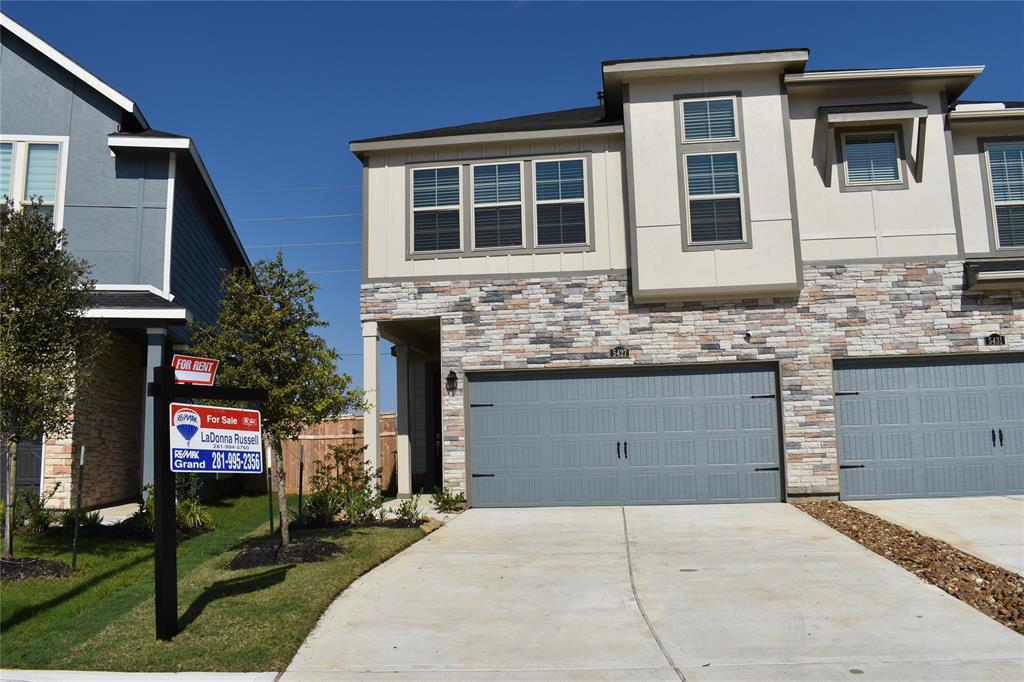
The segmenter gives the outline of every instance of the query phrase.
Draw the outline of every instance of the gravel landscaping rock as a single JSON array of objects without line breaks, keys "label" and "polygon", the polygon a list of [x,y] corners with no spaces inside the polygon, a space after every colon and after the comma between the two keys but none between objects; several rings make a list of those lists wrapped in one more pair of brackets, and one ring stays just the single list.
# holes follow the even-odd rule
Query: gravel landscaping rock
[{"label": "gravel landscaping rock", "polygon": [[1024,635],[1024,577],[968,554],[946,543],[887,521],[871,514],[836,501],[809,501],[793,503],[798,508],[820,520],[874,552],[886,558],[1019,633]]},{"label": "gravel landscaping rock", "polygon": [[67,576],[72,570],[70,565],[59,561],[34,558],[16,558],[0,560],[0,577],[3,581],[18,580],[29,578],[61,578]]},{"label": "gravel landscaping rock", "polygon": [[305,563],[325,561],[344,553],[343,549],[338,545],[332,542],[309,538],[311,539],[296,539],[283,548],[273,543],[263,543],[255,544],[243,550],[228,563],[227,568],[233,570],[275,565]]}]

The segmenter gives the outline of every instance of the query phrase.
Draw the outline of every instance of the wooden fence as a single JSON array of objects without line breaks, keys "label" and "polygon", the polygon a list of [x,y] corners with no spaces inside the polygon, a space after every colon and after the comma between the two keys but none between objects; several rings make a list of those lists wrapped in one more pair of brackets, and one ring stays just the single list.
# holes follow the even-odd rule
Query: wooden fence
[{"label": "wooden fence", "polygon": [[[307,429],[298,438],[283,442],[286,491],[297,492],[299,485],[300,455],[300,445],[304,446],[303,489],[310,492],[310,483],[318,461],[327,456],[331,446],[343,445],[360,449],[363,445],[363,415],[346,415],[339,419],[321,423]],[[391,485],[395,472],[396,450],[396,415],[392,413],[380,413],[379,418],[381,465],[382,469],[381,488],[388,489]]]}]

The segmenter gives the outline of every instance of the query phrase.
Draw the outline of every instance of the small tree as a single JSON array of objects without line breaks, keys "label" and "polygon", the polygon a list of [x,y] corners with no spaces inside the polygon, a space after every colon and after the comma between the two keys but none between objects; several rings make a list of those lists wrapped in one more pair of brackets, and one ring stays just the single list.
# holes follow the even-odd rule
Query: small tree
[{"label": "small tree", "polygon": [[273,474],[278,483],[279,515],[282,545],[289,544],[288,517],[281,444],[283,439],[295,437],[306,427],[363,405],[362,391],[350,388],[351,376],[337,374],[336,362],[341,357],[314,330],[328,326],[314,306],[314,295],[318,286],[300,270],[289,271],[280,252],[274,260],[260,260],[254,266],[255,278],[245,269],[237,269],[225,275],[221,287],[223,295],[218,319],[213,326],[193,325],[193,354],[222,360],[219,370],[220,380],[226,384],[268,390],[268,399],[261,404],[263,433],[273,448]]},{"label": "small tree", "polygon": [[73,427],[73,410],[80,391],[90,378],[96,357],[105,348],[107,336],[99,321],[83,317],[83,312],[91,306],[95,282],[89,276],[90,265],[66,251],[66,233],[55,230],[48,215],[36,204],[19,209],[6,199],[0,203],[0,439],[6,447],[7,486],[4,519],[4,558],[11,558],[13,551],[12,543],[16,445],[20,440],[66,435]]}]

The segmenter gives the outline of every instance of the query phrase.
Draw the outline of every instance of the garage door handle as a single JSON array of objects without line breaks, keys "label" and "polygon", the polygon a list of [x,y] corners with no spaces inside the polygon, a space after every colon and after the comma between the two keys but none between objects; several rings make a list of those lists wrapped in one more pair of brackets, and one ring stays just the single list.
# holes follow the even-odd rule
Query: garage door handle
[{"label": "garage door handle", "polygon": [[624,455],[625,459],[628,459],[628,442],[623,442]]},{"label": "garage door handle", "polygon": [[751,398],[754,399],[773,399],[776,397],[775,394],[760,394],[758,395],[752,395]]},{"label": "garage door handle", "polygon": [[991,434],[992,446],[996,448],[996,433],[995,429],[991,429]]},{"label": "garage door handle", "polygon": [[492,407],[495,405],[492,403],[470,403],[470,407]]},{"label": "garage door handle", "polygon": [[488,474],[480,474],[474,473],[473,475],[472,473],[472,478],[490,477],[494,477],[496,475],[492,473]]},{"label": "garage door handle", "polygon": [[754,471],[777,471],[781,468],[777,466],[773,467],[763,467],[755,468]]},{"label": "garage door handle", "polygon": [[616,446],[617,458],[621,459],[621,442],[617,441]]},{"label": "garage door handle", "polygon": [[1001,427],[998,431],[999,441],[1000,448],[1004,446],[1004,439],[1002,430]]},{"label": "garage door handle", "polygon": [[840,465],[839,468],[842,469],[856,469],[865,468],[865,465]]},{"label": "garage door handle", "polygon": [[861,393],[858,391],[836,391],[834,396],[843,396],[858,395]]}]

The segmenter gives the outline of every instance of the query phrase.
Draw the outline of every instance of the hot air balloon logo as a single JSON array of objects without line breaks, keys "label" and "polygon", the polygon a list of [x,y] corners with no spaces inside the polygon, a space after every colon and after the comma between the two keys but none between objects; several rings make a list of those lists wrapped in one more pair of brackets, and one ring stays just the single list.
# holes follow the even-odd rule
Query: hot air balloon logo
[{"label": "hot air balloon logo", "polygon": [[191,439],[196,434],[200,427],[201,422],[199,414],[193,410],[189,409],[181,409],[176,412],[174,416],[174,426],[181,436],[185,438],[187,447]]}]

